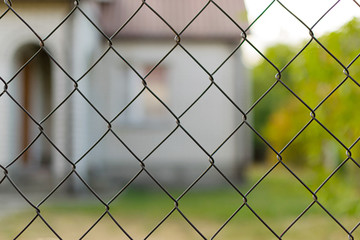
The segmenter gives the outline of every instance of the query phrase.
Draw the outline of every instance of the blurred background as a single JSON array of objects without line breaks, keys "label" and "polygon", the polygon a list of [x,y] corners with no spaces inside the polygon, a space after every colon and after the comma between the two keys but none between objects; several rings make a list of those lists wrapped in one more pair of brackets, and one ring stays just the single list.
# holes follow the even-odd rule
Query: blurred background
[{"label": "blurred background", "polygon": [[359,101],[358,62],[359,6],[356,1],[237,1],[231,0],[167,1],[163,0],[133,1],[120,0],[84,1],[49,0],[13,1],[0,4],[0,74],[3,90],[0,94],[0,166],[4,170],[0,178],[0,239],[100,239],[170,239],[237,239],[241,235],[245,239],[339,239],[360,236],[359,145],[360,128],[357,107]]}]

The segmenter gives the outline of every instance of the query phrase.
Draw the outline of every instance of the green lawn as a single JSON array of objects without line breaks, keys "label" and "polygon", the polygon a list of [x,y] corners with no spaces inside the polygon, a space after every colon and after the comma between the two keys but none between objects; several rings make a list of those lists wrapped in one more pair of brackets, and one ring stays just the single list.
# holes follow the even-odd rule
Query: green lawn
[{"label": "green lawn", "polygon": [[[360,222],[359,191],[351,186],[341,183],[337,180],[332,184],[327,184],[317,194],[319,204],[314,202],[311,193],[285,170],[278,167],[268,176],[252,191],[247,196],[247,205],[243,205],[244,199],[229,185],[212,189],[192,189],[178,200],[178,209],[175,209],[174,201],[161,190],[151,191],[136,188],[132,188],[122,194],[109,205],[109,211],[83,239],[128,239],[111,218],[115,219],[133,239],[143,239],[171,212],[168,218],[147,239],[203,239],[184,218],[182,214],[209,240],[215,235],[215,239],[279,239],[265,225],[258,217],[262,219],[278,236],[282,235],[295,219],[312,203],[312,207],[288,230],[281,239],[320,239],[329,240],[348,239],[346,231],[321,208],[320,204],[326,208],[349,232]],[[63,239],[79,239],[105,212],[105,208],[101,203],[89,200],[84,201],[78,200],[74,201],[70,199],[66,201],[57,201],[41,206],[41,215]],[[0,221],[0,239],[13,239],[37,214],[33,211],[25,211],[8,217]],[[58,239],[38,216],[31,225],[20,235],[19,239]],[[267,170],[263,167],[258,167],[250,170],[247,183],[238,188],[245,195]],[[311,175],[298,173],[314,192],[320,182],[313,181]],[[182,190],[169,190],[174,199],[181,196]],[[352,233],[356,240],[360,238],[360,227]],[[223,224],[236,212],[235,216],[222,228]]]}]

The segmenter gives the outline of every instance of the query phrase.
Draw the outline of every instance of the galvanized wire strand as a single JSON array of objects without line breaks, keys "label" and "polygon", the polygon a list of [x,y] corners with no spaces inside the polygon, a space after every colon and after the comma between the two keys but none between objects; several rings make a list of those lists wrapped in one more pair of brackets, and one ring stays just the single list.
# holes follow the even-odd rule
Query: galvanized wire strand
[{"label": "galvanized wire strand", "polygon": [[[123,30],[123,28],[125,28],[128,23],[135,17],[144,5],[146,3],[142,2],[141,4],[136,10],[125,22],[121,27],[120,26],[116,32],[112,35],[111,36],[110,38],[111,40],[116,37],[119,33],[119,32]],[[112,45],[112,42],[109,43]]]},{"label": "galvanized wire strand", "polygon": [[321,203],[317,201],[316,203],[322,208],[324,212],[325,212],[331,217],[333,221],[347,233],[350,239],[354,239],[354,238],[350,232],[350,231],[346,229],[343,225],[344,224],[341,224],[339,220],[330,213]]},{"label": "galvanized wire strand", "polygon": [[[181,34],[196,20],[200,15],[209,5],[211,1],[212,0],[209,0],[201,9],[190,21],[179,33],[177,36],[178,37],[180,37]],[[180,42],[180,38],[178,38],[177,41]]]},{"label": "galvanized wire strand", "polygon": [[238,213],[246,204],[246,201],[243,202],[245,203],[242,203],[240,207],[227,219],[222,225],[214,234],[211,238],[211,239],[215,239],[215,238],[226,226]]},{"label": "galvanized wire strand", "polygon": [[144,239],[145,240],[149,238],[164,222],[176,211],[176,207],[174,207],[159,223],[154,227]]},{"label": "galvanized wire strand", "polygon": [[263,218],[261,218],[261,217],[256,211],[252,209],[248,203],[246,203],[247,208],[252,212],[254,216],[256,216],[259,221],[273,234],[276,238],[281,239],[281,237],[270,227],[268,223],[265,222]]},{"label": "galvanized wire strand", "polygon": [[40,46],[44,46],[44,42],[43,40],[35,30],[20,16],[13,8],[11,2],[9,3],[5,0],[5,4],[7,5],[9,10],[11,10],[22,23],[31,31],[40,42]]},{"label": "galvanized wire strand", "polygon": [[[62,239],[61,234],[45,218],[41,210],[43,205],[74,177],[89,194],[105,209],[82,235],[79,239],[84,239],[107,215],[128,239],[134,238],[112,212],[113,205],[134,183],[142,175],[146,176],[174,206],[146,234],[145,239],[152,237],[158,230],[174,213],[178,213],[198,236],[203,239],[215,239],[244,208],[248,209],[276,239],[285,239],[287,234],[310,209],[317,205],[346,233],[349,239],[355,239],[354,234],[358,230],[360,222],[350,229],[326,207],[325,202],[318,195],[335,175],[346,165],[352,162],[360,169],[360,162],[353,156],[354,148],[360,140],[360,136],[349,146],[327,126],[326,122],[317,117],[318,109],[326,108],[324,104],[348,82],[354,82],[356,87],[360,87],[359,81],[354,78],[352,67],[359,57],[360,53],[349,63],[344,63],[315,35],[314,30],[323,19],[339,5],[340,0],[333,3],[312,25],[308,25],[290,9],[284,1],[274,0],[268,3],[255,19],[246,26],[242,26],[214,0],[207,0],[182,29],[176,29],[152,6],[151,1],[142,0],[125,22],[109,35],[102,30],[100,26],[83,8],[81,0],[76,0],[62,19],[43,39],[16,9],[10,0],[3,0],[6,8],[0,15],[1,22],[7,14],[13,14],[32,34],[39,44],[38,48],[8,79],[0,78],[3,88],[0,93],[0,97],[8,98],[38,130],[16,156],[11,158],[7,164],[0,164],[1,171],[0,184],[7,182],[35,213],[34,217],[24,226],[14,239],[19,239],[36,220],[41,220],[57,239]],[[256,210],[249,198],[268,177],[278,168],[282,168],[313,197],[300,214],[295,217],[283,231],[277,232],[263,217],[261,211]],[[312,189],[294,170],[287,162],[285,152],[311,125],[321,129],[345,151],[345,157],[321,183],[316,189]],[[74,85],[57,104],[41,119],[36,118],[10,90],[15,84],[16,80],[28,65],[42,53],[45,53],[52,65],[66,77],[66,82]],[[114,45],[115,38],[120,37],[122,32],[136,17],[145,8],[164,24],[174,37],[172,44],[163,56],[144,74],[118,49]],[[80,81],[88,81],[87,77],[104,59],[109,53],[113,53],[138,79],[133,80],[142,83],[142,87],[114,116],[106,117],[102,108],[95,105],[91,96],[79,85]],[[269,59],[248,36],[252,29],[276,3],[310,33],[308,38],[294,56],[283,66],[279,66]],[[183,199],[208,175],[210,170],[214,171],[239,198],[236,208],[210,237],[205,235],[183,209]],[[250,46],[277,74],[269,80],[270,86],[245,110],[218,82],[217,74],[245,45]],[[292,97],[309,111],[309,120],[279,149],[268,140],[265,134],[255,127],[248,117],[260,103],[265,102],[267,97],[277,85],[283,88]],[[310,44],[315,44],[330,57],[344,73],[344,78],[338,83],[312,108],[286,80],[283,73],[297,61]],[[124,184],[118,187],[110,199],[106,200],[91,185],[77,168],[109,134],[130,154],[132,162],[138,164],[138,168]],[[222,169],[217,154],[242,129],[248,130],[274,154],[274,164],[245,192],[241,191],[238,185]],[[97,136],[76,159],[72,159],[54,140],[43,127],[74,95],[80,98],[96,117],[100,117],[101,124],[107,128],[100,132]],[[239,41],[233,45],[229,54],[213,69],[208,69],[183,43],[183,37],[191,26],[201,17],[209,6],[213,7],[239,30]],[[158,179],[148,166],[152,164],[151,157],[177,132],[184,133],[188,141],[200,151],[206,165],[185,189],[177,196],[171,193],[164,183]],[[170,54],[175,54],[175,49],[180,50],[188,56],[196,67],[209,78],[199,79],[206,84],[179,115],[178,115],[167,101],[157,94],[148,81],[156,69],[169,59]],[[21,186],[12,176],[13,167],[38,140],[43,136],[52,149],[68,167],[71,167],[45,196],[36,204],[26,195]],[[94,32],[99,35],[105,46],[94,60],[78,77],[74,77],[49,50],[48,41],[55,37],[55,33],[67,23],[76,12],[88,23],[92,26]],[[141,158],[132,145],[127,142],[124,136],[116,131],[115,122],[145,93],[150,94],[161,106],[172,119],[174,124]],[[182,121],[185,116],[191,115],[190,110],[196,107],[203,98],[209,94],[210,90],[215,90],[229,102],[238,116],[242,117],[213,149],[207,149]],[[359,7],[359,2],[352,0]]]},{"label": "galvanized wire strand", "polygon": [[301,217],[305,215],[316,202],[316,200],[314,200],[309,206],[305,208],[306,209],[302,211],[301,214],[298,215],[285,230],[281,233],[280,238],[282,238],[295,224],[296,223],[301,219]]},{"label": "galvanized wire strand", "polygon": [[10,8],[7,8],[0,16],[0,21],[10,10]]},{"label": "galvanized wire strand", "polygon": [[351,233],[354,233],[360,225],[360,221],[351,231]]}]

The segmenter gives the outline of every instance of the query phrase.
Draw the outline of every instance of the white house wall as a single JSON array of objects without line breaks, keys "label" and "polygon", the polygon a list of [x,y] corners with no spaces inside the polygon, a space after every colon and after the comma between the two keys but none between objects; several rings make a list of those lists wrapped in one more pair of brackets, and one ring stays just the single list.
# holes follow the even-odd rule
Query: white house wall
[{"label": "white house wall", "polygon": [[[3,18],[0,26],[1,30],[0,41],[1,45],[0,52],[0,75],[5,81],[9,81],[14,75],[19,68],[17,60],[20,48],[28,44],[40,45],[39,39],[26,27],[24,23],[20,20],[10,11]],[[15,9],[21,16],[34,30],[41,38],[45,38],[63,19],[66,15],[69,9],[67,4],[53,3],[25,3],[14,4]],[[6,94],[1,97],[0,104],[0,130],[1,134],[0,153],[0,163],[7,164],[19,154],[19,136],[21,136],[19,126],[20,122],[17,112],[20,111]],[[67,31],[68,26],[64,25],[54,33],[54,35],[45,41],[45,47],[57,61],[66,66],[66,57],[67,53],[64,47],[66,43]],[[53,89],[49,89],[52,95],[54,104],[59,103],[65,97],[69,90],[66,78],[60,69],[51,61],[52,81]],[[51,134],[55,143],[65,152],[66,138],[64,135],[64,119],[59,118],[55,118],[53,124],[59,127]],[[8,89],[17,100],[21,102],[21,97],[19,91],[19,79],[17,78],[9,84]],[[55,165],[65,160],[58,157],[58,159],[54,159]]]},{"label": "white house wall", "polygon": [[[164,101],[191,136],[187,135],[177,124],[173,115],[168,112],[161,118],[149,118],[142,110],[144,102],[143,93],[116,120],[115,117],[143,87],[141,79],[137,75],[122,59],[111,50],[86,76],[79,81],[79,90],[91,102],[92,106],[76,91],[52,116],[51,139],[56,145],[70,160],[75,162],[81,159],[77,166],[77,172],[86,179],[97,178],[91,174],[109,169],[108,175],[128,179],[142,169],[139,160],[145,160],[146,169],[160,179],[171,181],[182,179],[193,179],[209,166],[209,154],[220,169],[226,173],[234,174],[234,166],[240,166],[249,156],[249,141],[246,131],[242,130],[228,141],[217,152],[217,149],[241,121],[242,115],[218,89],[213,85],[198,102],[184,114],[183,113],[211,83],[208,74],[178,46],[159,66],[165,68],[168,87],[168,96]],[[45,42],[45,47],[55,59],[76,82],[101,55],[108,46],[99,33],[78,11]],[[7,82],[19,68],[15,62],[17,51],[23,46],[30,43],[40,44],[38,40],[14,14],[7,14],[0,23],[1,32],[0,39],[0,76]],[[138,73],[144,76],[144,66],[155,66],[174,45],[174,42],[129,40],[114,40],[114,47]],[[46,37],[63,19],[70,10],[68,4],[48,3],[23,3],[15,8],[42,38]],[[7,165],[19,152],[19,121],[13,104],[5,94],[0,99],[0,126],[1,138],[9,140],[0,142],[0,163]],[[215,81],[240,107],[248,96],[247,78],[240,57],[240,53],[237,53],[214,74]],[[182,43],[211,75],[229,54],[236,45],[230,45],[223,42],[207,41],[191,41]],[[55,108],[74,88],[74,84],[56,64],[51,61],[52,81],[52,98]],[[56,178],[61,180],[72,168],[57,151],[53,150],[53,172]],[[83,2],[82,8],[90,18],[96,20],[98,12],[93,2]],[[8,85],[15,98],[19,99],[17,81]],[[109,129],[109,125],[116,136],[109,132],[86,156],[82,157]],[[177,129],[155,152],[149,154],[170,132]]]},{"label": "white house wall", "polygon": [[[230,134],[241,121],[242,115],[213,85],[201,100],[180,118],[181,125],[197,140],[210,156]],[[209,166],[208,156],[201,149],[180,127],[169,139],[145,160],[146,167],[159,178],[169,181],[176,181],[180,178],[193,178],[198,175]],[[179,47],[160,64],[168,70],[169,98],[165,103],[179,117],[185,110],[211,83],[208,75]],[[127,109],[112,125],[112,129],[133,153],[142,161],[176,126],[176,120],[171,114],[167,114],[164,119],[152,120],[145,117],[143,121],[134,122],[126,119]],[[109,109],[115,107],[119,112],[126,104],[121,96],[126,93],[127,87],[125,83],[130,74],[132,79],[139,82],[138,92],[141,88],[141,80],[116,54],[108,54],[112,57],[106,57],[104,65],[109,69],[93,74],[91,89],[96,89],[98,93],[107,92],[106,96],[93,94],[98,106],[106,106],[100,109],[110,119],[116,115],[116,111]],[[136,159],[111,133],[105,137],[103,144],[104,148],[95,148],[88,160],[95,169],[111,169],[119,176],[129,178],[141,169],[140,164]],[[143,65],[156,64],[174,44],[169,42],[133,41],[120,41],[113,46],[141,75]],[[235,82],[247,82],[246,75],[240,72],[244,69],[241,62],[240,53],[236,53],[214,76],[215,80],[227,93],[238,104],[247,88],[245,84],[240,84]],[[235,46],[217,42],[188,42],[185,46],[211,74],[228,55]],[[243,165],[239,161],[245,161],[242,145],[245,141],[246,134],[242,132],[230,140],[213,156],[217,165],[225,172],[234,175],[235,165]],[[92,118],[93,126],[105,125],[104,120]],[[93,139],[98,138],[103,130],[93,131]],[[136,100],[129,108],[139,107]]]},{"label": "white house wall", "polygon": [[[71,49],[70,58],[69,62],[71,62],[71,75],[78,84],[81,94],[76,91],[73,95],[70,101],[72,102],[71,119],[72,124],[71,129],[71,133],[68,131],[71,135],[72,143],[70,159],[75,163],[82,158],[82,157],[91,146],[90,134],[92,126],[89,117],[89,103],[80,95],[82,94],[86,97],[88,97],[91,91],[99,91],[96,89],[90,89],[89,83],[91,74],[85,74],[93,63],[99,42],[99,32],[91,25],[86,17],[78,11],[77,11],[71,20],[72,21],[72,25],[70,41]],[[81,9],[88,17],[96,22],[97,17],[97,8],[95,3],[90,1],[82,3]],[[84,179],[88,178],[87,174],[88,165],[88,161],[81,161],[81,163],[77,165],[77,171]]]}]

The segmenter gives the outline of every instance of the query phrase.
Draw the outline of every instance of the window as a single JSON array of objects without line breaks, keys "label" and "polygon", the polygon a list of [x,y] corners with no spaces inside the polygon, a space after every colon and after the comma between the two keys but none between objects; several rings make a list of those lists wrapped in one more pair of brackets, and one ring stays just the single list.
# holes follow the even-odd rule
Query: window
[{"label": "window", "polygon": [[[146,79],[147,85],[156,96],[166,103],[168,100],[168,95],[169,93],[168,88],[168,84],[166,76],[166,71],[165,67],[159,66],[148,75]],[[162,117],[166,114],[167,110],[156,97],[147,90],[144,94],[144,106],[145,116],[148,118],[157,118]],[[150,72],[152,68],[151,66],[145,67],[146,73]]]},{"label": "window", "polygon": [[[168,114],[168,110],[164,106],[151,92],[146,89],[138,98],[134,101],[126,112],[126,122],[130,124],[155,124],[159,122],[163,123],[163,118]],[[160,99],[166,104],[169,99],[169,85],[167,75],[167,71],[166,66],[158,66],[147,76],[145,80],[149,89]],[[129,76],[127,80],[127,87],[128,91],[127,98],[127,102],[130,102],[143,88],[142,81],[136,74],[136,73],[129,69]],[[142,67],[140,73],[144,76],[151,71],[154,65],[147,64]]]}]

